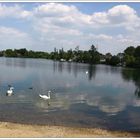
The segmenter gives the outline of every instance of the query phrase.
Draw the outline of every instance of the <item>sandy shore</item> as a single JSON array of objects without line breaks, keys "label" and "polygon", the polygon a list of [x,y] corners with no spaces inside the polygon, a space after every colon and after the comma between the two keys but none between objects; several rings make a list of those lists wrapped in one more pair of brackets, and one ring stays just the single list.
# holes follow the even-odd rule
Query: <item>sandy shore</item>
[{"label": "sandy shore", "polygon": [[84,137],[82,138],[91,137],[139,137],[140,135],[140,133],[125,132],[113,131],[109,131],[100,129],[76,128],[69,127],[55,126],[46,126],[31,125],[27,125],[12,123],[4,122],[0,122],[0,137],[2,138],[6,137],[11,138],[22,138],[20,137],[27,138],[44,138],[51,137],[56,138],[54,137],[61,138],[59,137],[63,138],[62,137],[66,138],[70,137],[73,138],[77,138]]}]

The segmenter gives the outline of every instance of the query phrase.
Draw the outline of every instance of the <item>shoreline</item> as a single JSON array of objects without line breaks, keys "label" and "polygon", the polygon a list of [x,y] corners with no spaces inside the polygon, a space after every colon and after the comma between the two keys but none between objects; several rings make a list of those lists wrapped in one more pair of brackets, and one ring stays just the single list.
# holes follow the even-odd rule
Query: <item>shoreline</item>
[{"label": "shoreline", "polygon": [[138,132],[117,131],[113,131],[95,128],[78,128],[59,126],[52,126],[46,125],[42,126],[38,125],[32,125],[15,123],[7,122],[0,122],[0,138],[101,138],[110,137],[114,138],[125,137],[140,137],[140,133]]}]

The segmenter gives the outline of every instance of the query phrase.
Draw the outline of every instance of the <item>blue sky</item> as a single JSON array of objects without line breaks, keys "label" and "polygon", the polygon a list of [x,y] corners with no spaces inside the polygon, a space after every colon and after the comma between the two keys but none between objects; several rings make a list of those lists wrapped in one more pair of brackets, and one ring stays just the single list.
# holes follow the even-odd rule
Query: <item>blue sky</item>
[{"label": "blue sky", "polygon": [[99,12],[107,10],[113,7],[113,6],[120,5],[128,5],[138,11],[140,11],[140,3],[132,2],[89,2],[85,4],[83,3],[78,2],[80,3],[76,3],[70,2],[72,3],[67,3],[65,4],[72,5],[74,4],[77,8],[85,13],[90,14],[92,14],[94,12]]},{"label": "blue sky", "polygon": [[7,3],[3,2],[0,6],[0,50],[11,48],[25,48],[34,50],[43,51],[53,51],[54,47],[58,49],[63,47],[65,51],[71,48],[74,49],[78,45],[80,49],[85,50],[89,49],[92,44],[96,45],[99,51],[103,53],[111,52],[112,54],[116,54],[123,51],[127,47],[132,45],[135,46],[140,45],[139,37],[140,35],[139,27],[140,29],[140,3],[126,2],[92,2],[88,3],[84,2],[54,3],[45,3],[23,2],[13,3],[15,2]]}]

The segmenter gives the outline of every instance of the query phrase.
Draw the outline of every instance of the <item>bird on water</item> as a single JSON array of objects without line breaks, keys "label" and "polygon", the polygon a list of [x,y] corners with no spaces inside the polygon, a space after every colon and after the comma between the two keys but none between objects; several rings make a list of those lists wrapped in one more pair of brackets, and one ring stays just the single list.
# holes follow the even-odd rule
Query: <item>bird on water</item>
[{"label": "bird on water", "polygon": [[39,94],[40,98],[45,99],[43,100],[48,100],[52,97],[50,97],[51,91],[48,91],[48,95],[43,95]]},{"label": "bird on water", "polygon": [[14,87],[8,85],[9,87],[9,88],[6,93],[7,96],[11,96],[13,93],[13,91]]}]

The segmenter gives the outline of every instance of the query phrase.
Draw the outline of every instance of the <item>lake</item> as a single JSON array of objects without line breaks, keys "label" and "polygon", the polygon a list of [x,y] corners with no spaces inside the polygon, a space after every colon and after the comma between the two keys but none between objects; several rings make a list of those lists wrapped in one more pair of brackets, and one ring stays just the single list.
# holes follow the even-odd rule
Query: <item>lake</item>
[{"label": "lake", "polygon": [[[140,70],[132,69],[129,68],[113,67],[105,65],[92,65],[79,63],[75,63],[61,62],[42,59],[12,58],[5,58],[1,57],[0,60],[0,121],[17,122],[15,123],[36,124],[43,125],[45,124],[50,125],[80,127],[96,128],[100,128],[112,130],[122,130],[139,131],[140,129]],[[39,97],[39,94],[47,94],[47,90],[51,90],[51,98],[48,102],[44,100]],[[14,88],[14,94],[11,96],[6,96],[6,92],[8,88],[8,85],[12,85]]]}]

